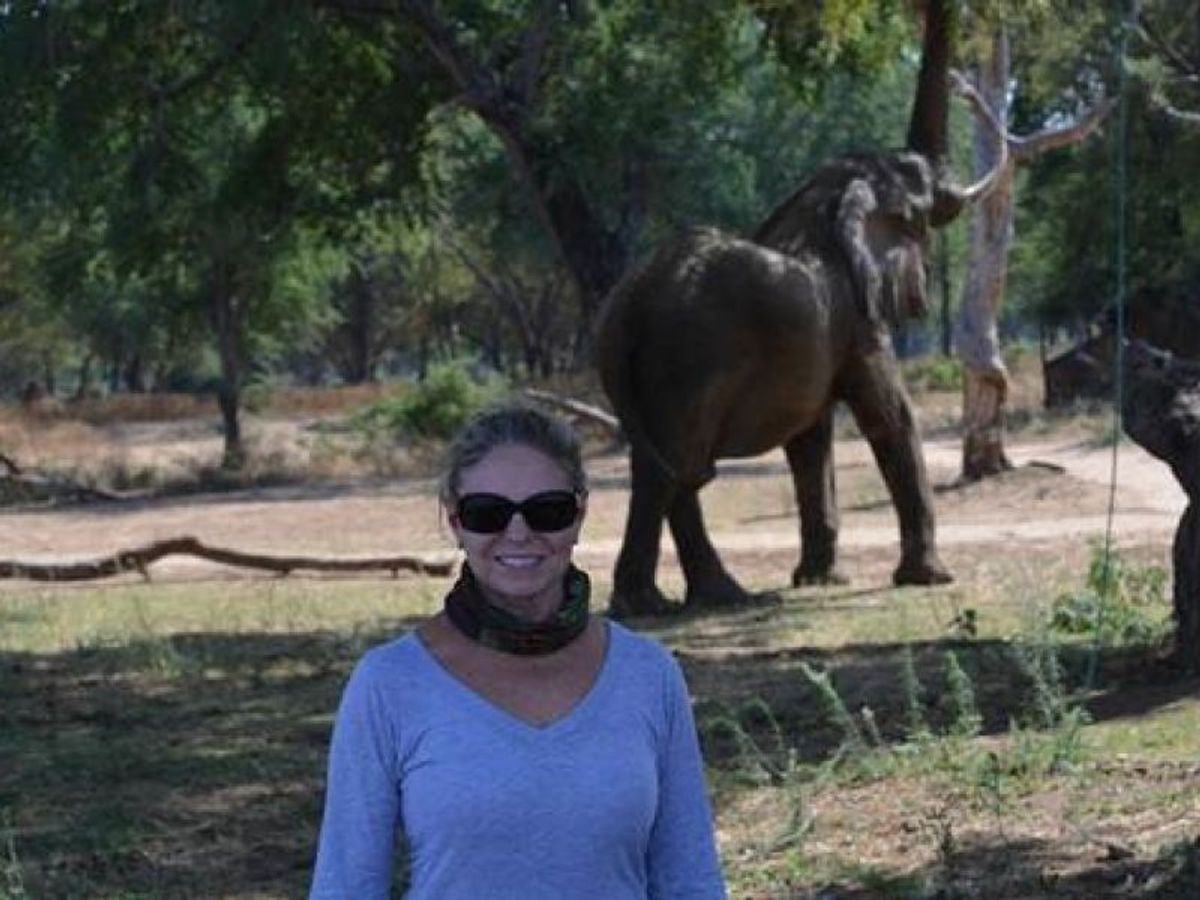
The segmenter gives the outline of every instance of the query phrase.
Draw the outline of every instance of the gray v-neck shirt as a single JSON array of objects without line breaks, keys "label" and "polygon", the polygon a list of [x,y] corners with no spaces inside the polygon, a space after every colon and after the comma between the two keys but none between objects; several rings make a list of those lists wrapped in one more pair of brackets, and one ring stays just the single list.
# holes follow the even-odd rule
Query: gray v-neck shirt
[{"label": "gray v-neck shirt", "polygon": [[388,898],[397,829],[402,831],[411,852],[410,900],[504,900],[645,900],[649,898],[725,898],[725,891],[715,847],[711,813],[687,690],[679,666],[661,645],[609,621],[606,655],[594,685],[570,712],[546,726],[532,726],[487,700],[445,669],[413,633],[367,652],[351,676],[338,711],[330,751],[326,801],[311,894],[312,898]]}]

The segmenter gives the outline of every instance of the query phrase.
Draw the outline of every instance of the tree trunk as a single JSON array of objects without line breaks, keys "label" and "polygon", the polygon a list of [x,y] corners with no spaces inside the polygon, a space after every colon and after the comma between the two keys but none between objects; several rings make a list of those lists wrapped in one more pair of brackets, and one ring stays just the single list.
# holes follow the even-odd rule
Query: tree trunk
[{"label": "tree trunk", "polygon": [[78,381],[75,394],[75,400],[83,400],[90,396],[93,392],[93,371],[94,355],[89,352],[84,354],[79,367]]},{"label": "tree trunk", "polygon": [[344,376],[349,384],[363,384],[374,380],[375,361],[373,352],[376,342],[376,297],[369,266],[360,263],[355,265],[349,281],[349,307],[347,319],[345,323],[348,357]]},{"label": "tree trunk", "polygon": [[42,359],[43,377],[43,381],[47,395],[51,397],[55,396],[57,387],[56,378],[56,372],[53,360],[49,354],[45,354]]},{"label": "tree trunk", "polygon": [[144,361],[141,353],[136,351],[127,360],[122,376],[126,391],[132,393],[145,393]]},{"label": "tree trunk", "polygon": [[234,295],[232,276],[226,264],[218,264],[210,290],[210,315],[216,339],[221,371],[221,382],[218,391],[218,403],[222,419],[224,440],[223,468],[240,469],[246,459],[240,424],[240,398],[242,371],[242,325],[239,299]]},{"label": "tree trunk", "polygon": [[948,158],[948,124],[949,92],[947,76],[951,59],[957,40],[957,16],[954,0],[924,0],[923,47],[916,91],[906,143],[907,147],[928,157],[937,168],[944,167]]},{"label": "tree trunk", "polygon": [[564,174],[555,163],[552,151],[544,151],[535,145],[510,123],[500,118],[485,115],[484,119],[502,139],[510,162],[519,179],[525,184],[538,219],[556,246],[578,292],[583,322],[589,325],[581,333],[590,337],[590,325],[604,298],[624,273],[631,260],[633,237],[638,231],[639,223],[627,222],[624,230],[607,227],[576,178]]},{"label": "tree trunk", "polygon": [[[955,336],[964,371],[963,430],[963,479],[977,480],[1012,468],[1004,448],[1008,374],[1000,352],[996,320],[1003,300],[1012,232],[1013,163],[1011,159],[1001,173],[994,190],[974,208],[971,223],[967,273]],[[976,88],[1001,124],[1007,121],[1007,95],[1009,76],[1009,47],[1003,28],[994,35],[989,56],[979,65],[975,78]],[[978,175],[988,171],[995,165],[998,148],[992,131],[976,118],[973,130],[973,168]]]}]

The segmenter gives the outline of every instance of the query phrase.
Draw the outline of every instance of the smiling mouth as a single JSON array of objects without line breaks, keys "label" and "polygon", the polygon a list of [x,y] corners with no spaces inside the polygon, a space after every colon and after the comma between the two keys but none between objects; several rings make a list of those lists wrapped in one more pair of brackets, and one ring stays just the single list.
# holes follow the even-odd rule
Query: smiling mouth
[{"label": "smiling mouth", "polygon": [[524,569],[528,569],[533,568],[540,564],[542,558],[539,556],[499,556],[495,559],[502,565],[509,568]]}]

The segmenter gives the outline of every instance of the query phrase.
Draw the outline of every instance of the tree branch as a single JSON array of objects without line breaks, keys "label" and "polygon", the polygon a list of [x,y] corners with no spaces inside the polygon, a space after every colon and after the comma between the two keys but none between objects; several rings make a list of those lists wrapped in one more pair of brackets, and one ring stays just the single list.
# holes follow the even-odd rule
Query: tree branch
[{"label": "tree branch", "polygon": [[[1063,127],[1046,129],[1027,136],[1015,136],[1000,125],[994,113],[972,83],[960,71],[953,71],[951,75],[956,92],[966,100],[977,115],[985,120],[997,135],[1002,135],[1015,162],[1027,162],[1046,152],[1082,141],[1093,133],[1116,105],[1115,98],[1104,98],[1088,112]],[[1200,122],[1200,115],[1195,119]]]},{"label": "tree branch", "polygon": [[1176,72],[1188,76],[1194,76],[1200,73],[1194,65],[1168,41],[1164,37],[1152,23],[1144,11],[1138,10],[1136,20],[1140,32],[1147,41],[1170,65]]},{"label": "tree branch", "polygon": [[976,116],[984,120],[996,136],[1007,143],[1011,143],[1012,137],[1004,126],[996,117],[995,113],[979,92],[975,85],[960,70],[951,70],[950,75],[951,82],[955,92],[966,100]]},{"label": "tree branch", "polygon": [[1116,105],[1115,98],[1104,98],[1086,114],[1078,118],[1071,124],[1058,128],[1047,129],[1024,137],[1011,139],[1013,156],[1020,162],[1029,161],[1046,152],[1080,142],[1093,134]]},{"label": "tree branch", "polygon": [[1154,100],[1155,105],[1172,119],[1191,125],[1200,125],[1200,113],[1182,110],[1172,105],[1164,100]]}]

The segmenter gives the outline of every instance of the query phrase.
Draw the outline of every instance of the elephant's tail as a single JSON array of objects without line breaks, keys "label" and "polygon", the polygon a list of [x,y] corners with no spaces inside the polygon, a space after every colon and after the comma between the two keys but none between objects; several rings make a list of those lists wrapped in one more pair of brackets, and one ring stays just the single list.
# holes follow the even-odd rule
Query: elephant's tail
[{"label": "elephant's tail", "polygon": [[633,453],[640,451],[669,478],[676,479],[676,470],[661,453],[650,436],[641,413],[635,376],[637,371],[638,337],[642,324],[636,314],[636,293],[632,288],[639,277],[639,273],[621,281],[608,298],[599,315],[595,343],[598,367],[602,386],[612,405]]}]

